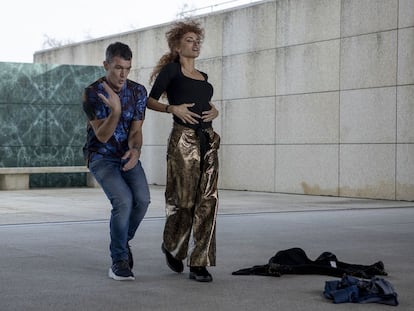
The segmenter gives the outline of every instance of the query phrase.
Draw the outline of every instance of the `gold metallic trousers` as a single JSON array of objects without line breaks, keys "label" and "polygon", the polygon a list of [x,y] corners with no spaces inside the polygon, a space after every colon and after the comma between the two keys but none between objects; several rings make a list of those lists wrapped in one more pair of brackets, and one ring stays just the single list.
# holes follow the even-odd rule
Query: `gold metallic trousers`
[{"label": "gold metallic trousers", "polygon": [[[203,130],[208,139],[208,147],[201,165],[200,140],[195,130],[175,123],[169,138],[167,154],[167,182],[165,194],[166,204],[166,220],[163,237],[165,248],[178,259],[183,260],[188,256],[187,266],[214,266],[216,261],[216,242],[215,238],[218,201],[218,192],[217,188],[218,176],[218,150],[220,143],[220,136],[211,128]],[[190,247],[190,237],[192,238]]]}]

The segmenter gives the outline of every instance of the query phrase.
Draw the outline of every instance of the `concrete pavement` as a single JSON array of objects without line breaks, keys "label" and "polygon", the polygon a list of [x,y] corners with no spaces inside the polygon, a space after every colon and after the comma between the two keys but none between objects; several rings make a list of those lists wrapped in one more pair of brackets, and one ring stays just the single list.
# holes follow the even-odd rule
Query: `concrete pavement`
[{"label": "concrete pavement", "polygon": [[335,253],[339,260],[352,263],[369,264],[382,260],[389,275],[385,278],[393,284],[399,296],[399,310],[414,310],[412,287],[414,283],[414,202],[374,200],[220,190],[220,208],[217,223],[217,266],[209,269],[215,280],[211,283],[199,283],[188,279],[188,269],[179,275],[170,271],[160,250],[164,220],[163,187],[151,186],[152,204],[131,246],[134,254],[136,280],[132,282],[116,282],[106,276],[110,264],[108,222],[110,207],[101,189],[86,188],[38,189],[19,191],[0,191],[0,311],[23,310],[214,310],[278,310],[283,311],[308,310],[386,310],[394,307],[376,304],[334,304],[322,296],[325,281],[336,278],[317,275],[285,275],[281,277],[233,276],[231,272],[243,268],[264,264],[279,250],[295,247],[302,247],[312,260],[325,250]]}]

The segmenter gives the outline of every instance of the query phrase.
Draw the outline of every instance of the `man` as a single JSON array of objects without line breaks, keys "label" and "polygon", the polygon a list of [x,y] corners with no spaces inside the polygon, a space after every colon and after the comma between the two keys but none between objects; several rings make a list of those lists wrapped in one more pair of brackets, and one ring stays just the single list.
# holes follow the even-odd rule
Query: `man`
[{"label": "man", "polygon": [[144,86],[126,78],[131,69],[132,52],[128,45],[119,42],[115,42],[107,47],[106,58],[103,63],[106,73],[105,77],[100,78],[85,89],[83,100],[83,108],[88,118],[87,139],[84,150],[89,169],[102,188],[112,205],[110,221],[110,253],[112,260],[112,265],[109,270],[109,277],[116,280],[135,280],[132,270],[133,259],[129,244],[146,213],[150,200],[150,194],[145,174],[140,161],[142,142],[142,127],[144,120],[147,101],[147,92]]}]

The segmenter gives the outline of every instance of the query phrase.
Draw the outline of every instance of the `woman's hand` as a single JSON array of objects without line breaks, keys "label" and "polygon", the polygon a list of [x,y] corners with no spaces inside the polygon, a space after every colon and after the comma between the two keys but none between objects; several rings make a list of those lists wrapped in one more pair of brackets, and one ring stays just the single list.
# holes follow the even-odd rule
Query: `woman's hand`
[{"label": "woman's hand", "polygon": [[171,105],[169,107],[169,111],[179,118],[185,123],[193,124],[197,124],[200,122],[198,121],[201,117],[201,116],[189,110],[188,108],[192,107],[196,104],[193,103],[191,104]]},{"label": "woman's hand", "polygon": [[208,111],[204,111],[203,113],[202,120],[205,122],[209,122],[215,119],[219,114],[218,110],[216,109],[215,105],[213,105],[210,101],[210,105],[212,108]]}]

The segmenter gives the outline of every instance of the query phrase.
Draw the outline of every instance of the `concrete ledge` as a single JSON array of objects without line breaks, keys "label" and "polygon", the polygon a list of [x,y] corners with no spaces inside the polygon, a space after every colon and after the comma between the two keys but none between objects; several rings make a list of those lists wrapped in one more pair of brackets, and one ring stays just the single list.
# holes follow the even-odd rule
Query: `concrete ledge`
[{"label": "concrete ledge", "polygon": [[29,189],[29,178],[30,174],[58,173],[87,173],[87,185],[90,187],[99,187],[99,185],[91,174],[86,166],[52,166],[48,167],[0,167],[0,190],[20,190]]}]

